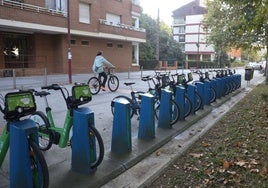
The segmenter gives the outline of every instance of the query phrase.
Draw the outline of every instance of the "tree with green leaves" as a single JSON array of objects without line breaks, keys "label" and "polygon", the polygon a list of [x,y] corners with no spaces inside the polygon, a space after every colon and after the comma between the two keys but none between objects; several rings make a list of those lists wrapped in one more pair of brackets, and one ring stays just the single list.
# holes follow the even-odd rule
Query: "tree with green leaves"
[{"label": "tree with green leaves", "polygon": [[[210,34],[208,40],[215,45],[216,49],[221,50],[227,50],[234,47],[238,48],[247,49],[260,49],[265,47],[267,50],[268,42],[268,21],[267,17],[268,13],[268,0],[214,0],[212,1],[208,1],[207,5],[208,13],[205,17],[204,22],[207,30]],[[265,80],[268,80],[267,76]],[[266,57],[267,60],[267,54]]]},{"label": "tree with green leaves", "polygon": [[146,43],[140,44],[140,60],[156,60],[156,51],[157,43],[156,45],[158,35],[157,34],[157,30],[159,29],[159,56],[159,60],[179,60],[177,61],[182,62],[184,61],[184,57],[179,44],[173,39],[172,31],[170,27],[166,24],[164,22],[160,22],[159,24],[159,28],[158,27],[157,21],[153,19],[149,16],[146,14],[142,14],[140,18],[140,27],[146,29]]}]

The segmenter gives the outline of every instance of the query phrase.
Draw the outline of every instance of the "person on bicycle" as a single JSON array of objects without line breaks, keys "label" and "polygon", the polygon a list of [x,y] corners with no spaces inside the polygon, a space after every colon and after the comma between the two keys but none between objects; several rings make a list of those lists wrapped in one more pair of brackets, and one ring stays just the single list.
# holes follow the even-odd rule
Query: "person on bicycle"
[{"label": "person on bicycle", "polygon": [[113,67],[114,69],[115,66],[111,64],[108,60],[105,59],[102,55],[103,52],[102,51],[98,51],[98,52],[95,58],[92,68],[94,73],[98,73],[99,74],[98,76],[101,81],[101,77],[103,77],[103,80],[101,84],[101,88],[104,92],[106,90],[105,87],[105,86],[107,79],[107,75],[105,71],[104,70],[104,66],[111,67]]}]

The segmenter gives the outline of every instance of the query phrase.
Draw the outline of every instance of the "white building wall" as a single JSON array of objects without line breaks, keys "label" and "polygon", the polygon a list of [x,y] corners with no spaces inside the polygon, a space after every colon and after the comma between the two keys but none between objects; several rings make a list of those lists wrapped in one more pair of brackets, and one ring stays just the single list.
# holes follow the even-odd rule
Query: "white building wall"
[{"label": "white building wall", "polygon": [[[192,15],[190,16],[186,16],[186,24],[185,35],[186,33],[185,42],[185,52],[191,52],[202,53],[213,52],[214,50],[212,45],[207,45],[206,42],[206,34],[203,29],[202,27],[202,23],[203,15]],[[197,45],[197,44],[199,44],[199,50]]]}]

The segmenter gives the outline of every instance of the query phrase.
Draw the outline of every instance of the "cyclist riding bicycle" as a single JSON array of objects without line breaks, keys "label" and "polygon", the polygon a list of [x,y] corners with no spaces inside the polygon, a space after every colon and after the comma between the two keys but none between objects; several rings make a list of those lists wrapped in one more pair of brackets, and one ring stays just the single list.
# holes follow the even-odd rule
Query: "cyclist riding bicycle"
[{"label": "cyclist riding bicycle", "polygon": [[101,84],[101,88],[104,92],[106,90],[105,87],[105,86],[107,79],[107,75],[105,71],[104,70],[104,66],[110,67],[114,68],[115,66],[113,65],[101,55],[104,53],[102,51],[98,51],[97,55],[96,56],[93,64],[92,69],[94,73],[98,73],[98,77],[100,81],[102,76],[103,78],[103,80]]}]

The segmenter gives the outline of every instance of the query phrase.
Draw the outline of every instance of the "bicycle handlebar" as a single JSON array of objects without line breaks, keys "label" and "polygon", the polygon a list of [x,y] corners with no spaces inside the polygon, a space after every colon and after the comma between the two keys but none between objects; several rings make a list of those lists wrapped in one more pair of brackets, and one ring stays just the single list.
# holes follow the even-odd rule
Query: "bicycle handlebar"
[{"label": "bicycle handlebar", "polygon": [[[60,90],[65,101],[67,106],[68,106],[68,102],[69,103],[67,99],[68,99],[69,95],[70,96],[68,91],[65,87],[61,86],[58,84],[52,84],[48,86],[42,86],[41,89],[54,90]],[[64,88],[65,92],[63,90]]]},{"label": "bicycle handlebar", "polygon": [[58,84],[51,84],[53,85],[46,86],[42,86],[41,89],[54,90],[60,90],[63,88]]}]

